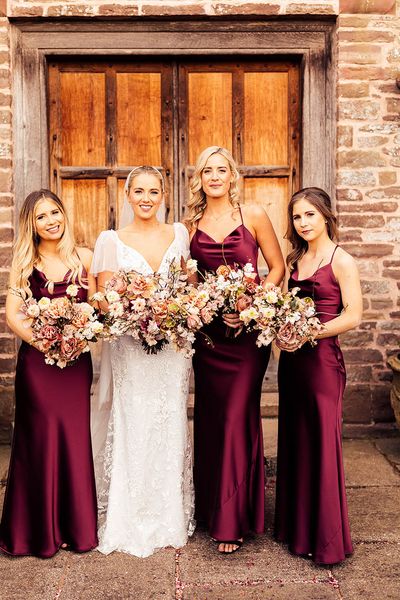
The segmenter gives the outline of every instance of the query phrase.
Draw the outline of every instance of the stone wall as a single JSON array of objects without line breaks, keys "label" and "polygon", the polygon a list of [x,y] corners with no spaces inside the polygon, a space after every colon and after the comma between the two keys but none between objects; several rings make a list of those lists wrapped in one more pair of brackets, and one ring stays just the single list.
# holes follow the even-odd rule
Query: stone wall
[{"label": "stone wall", "polygon": [[4,304],[13,237],[12,132],[12,94],[10,85],[9,17],[44,18],[63,17],[196,16],[292,16],[308,18],[338,15],[337,42],[337,119],[337,209],[340,223],[341,243],[358,259],[362,278],[365,308],[364,322],[359,329],[342,336],[349,378],[345,404],[345,420],[350,423],[372,424],[392,420],[388,389],[390,374],[386,366],[386,357],[397,350],[400,324],[400,174],[400,93],[395,80],[400,76],[400,0],[284,0],[280,1],[218,0],[146,0],[110,2],[106,0],[58,2],[54,0],[31,1],[23,0],[0,1],[0,32],[0,293],[0,390],[0,440],[8,440],[12,415],[12,382],[15,359],[15,341],[5,325]]}]

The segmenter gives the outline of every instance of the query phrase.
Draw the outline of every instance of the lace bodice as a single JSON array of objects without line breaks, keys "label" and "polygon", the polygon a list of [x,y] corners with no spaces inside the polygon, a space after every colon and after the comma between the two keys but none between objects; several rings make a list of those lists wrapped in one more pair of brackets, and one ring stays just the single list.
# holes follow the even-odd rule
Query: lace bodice
[{"label": "lace bodice", "polygon": [[[146,275],[152,274],[153,270],[144,257],[136,250],[122,241],[115,230],[108,230],[101,233],[96,243],[93,260],[92,269],[92,273],[96,275],[103,271],[111,271],[115,272],[119,269],[127,270],[134,270]],[[175,259],[179,260],[182,256],[186,261],[189,255],[189,235],[185,226],[180,223],[173,223],[175,235],[173,240],[166,250],[163,256],[159,267],[157,273],[167,273],[171,261]]]}]

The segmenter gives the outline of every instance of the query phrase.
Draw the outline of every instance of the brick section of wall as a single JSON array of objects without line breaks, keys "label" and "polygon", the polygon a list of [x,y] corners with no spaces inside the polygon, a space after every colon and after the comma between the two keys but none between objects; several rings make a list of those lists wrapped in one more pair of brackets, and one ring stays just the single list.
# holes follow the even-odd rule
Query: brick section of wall
[{"label": "brick section of wall", "polygon": [[[340,242],[358,259],[363,285],[365,309],[364,321],[359,329],[341,336],[348,369],[348,386],[345,399],[344,416],[347,421],[367,423],[392,420],[388,394],[390,373],[386,365],[387,356],[397,351],[400,317],[400,173],[400,95],[395,83],[400,74],[400,0],[340,0],[338,39],[337,206],[341,235]],[[339,0],[202,0],[95,0],[84,2],[80,0],[8,0],[6,15],[16,17],[102,17],[207,15],[212,16],[305,15],[314,16],[335,15],[339,14]],[[0,18],[0,340],[0,441],[7,438],[12,416],[12,379],[15,360],[15,342],[4,323],[4,300],[11,257],[11,245],[13,237],[12,152],[10,70],[8,20]],[[0,0],[0,9],[5,9],[5,3]]]},{"label": "brick section of wall", "polygon": [[349,421],[385,421],[393,419],[388,399],[391,374],[386,365],[387,356],[398,351],[400,336],[400,172],[400,91],[395,84],[400,72],[400,18],[392,15],[396,2],[386,0],[369,2],[369,10],[360,11],[361,1],[341,0],[341,9],[345,7],[352,12],[379,12],[383,14],[340,15],[339,19],[338,38],[338,57],[337,206],[342,243],[358,260],[361,275],[365,309],[364,321],[359,330],[342,335],[349,375],[349,380],[345,401],[345,418]]},{"label": "brick section of wall", "polygon": [[339,0],[272,0],[266,1],[252,0],[121,0],[114,2],[107,0],[91,0],[84,2],[77,0],[58,1],[54,0],[9,0],[8,4],[7,15],[11,17],[32,17],[115,16],[192,16],[254,15],[337,15],[339,11]]},{"label": "brick section of wall", "polygon": [[14,221],[13,210],[12,179],[12,101],[10,85],[10,74],[9,27],[8,20],[3,17],[0,21],[0,443],[9,440],[12,416],[13,402],[13,375],[16,345],[14,337],[6,326],[4,308],[12,250],[12,244],[14,235],[13,226]]}]

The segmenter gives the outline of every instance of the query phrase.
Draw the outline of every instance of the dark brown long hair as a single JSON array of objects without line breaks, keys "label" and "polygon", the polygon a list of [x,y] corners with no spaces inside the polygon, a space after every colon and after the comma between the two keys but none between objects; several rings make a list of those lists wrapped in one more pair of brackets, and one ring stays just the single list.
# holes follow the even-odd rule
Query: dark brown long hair
[{"label": "dark brown long hair", "polygon": [[300,190],[293,195],[290,200],[288,206],[288,224],[285,238],[289,240],[292,245],[293,249],[288,255],[286,261],[290,271],[294,268],[296,263],[298,262],[308,249],[308,242],[298,235],[293,224],[293,214],[294,206],[296,202],[303,199],[309,202],[317,211],[321,213],[324,218],[326,223],[328,236],[332,240],[337,240],[337,221],[336,216],[332,212],[330,196],[323,189],[316,187],[308,187]]}]

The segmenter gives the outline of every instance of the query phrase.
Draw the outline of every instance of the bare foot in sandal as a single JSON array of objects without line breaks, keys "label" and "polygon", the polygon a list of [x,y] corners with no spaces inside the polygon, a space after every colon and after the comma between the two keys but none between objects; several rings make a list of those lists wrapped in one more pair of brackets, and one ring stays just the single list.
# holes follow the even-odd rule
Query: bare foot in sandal
[{"label": "bare foot in sandal", "polygon": [[218,551],[223,554],[230,554],[235,552],[240,549],[243,543],[243,538],[241,538],[241,539],[229,541],[220,541],[218,547]]}]

